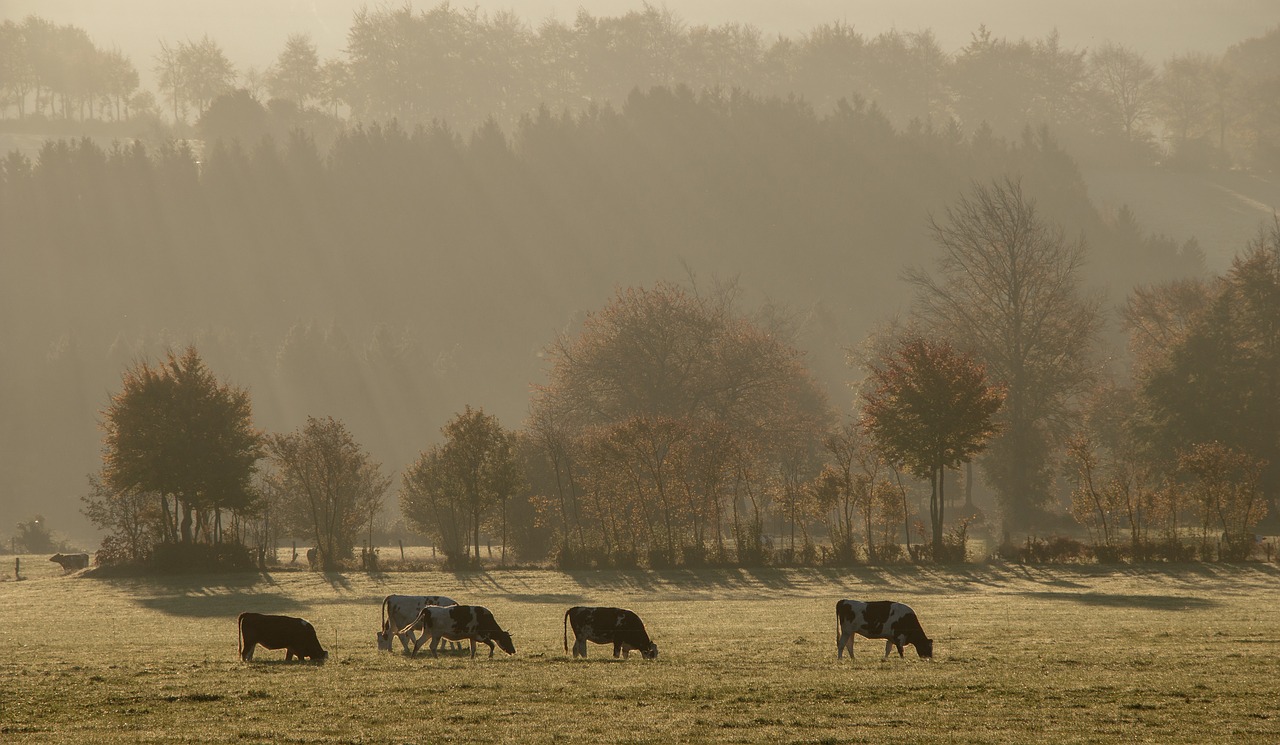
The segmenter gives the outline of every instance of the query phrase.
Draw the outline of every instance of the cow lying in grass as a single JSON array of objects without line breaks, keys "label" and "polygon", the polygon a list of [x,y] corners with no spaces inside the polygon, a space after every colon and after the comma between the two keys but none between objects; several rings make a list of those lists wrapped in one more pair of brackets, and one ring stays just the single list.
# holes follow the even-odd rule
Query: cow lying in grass
[{"label": "cow lying in grass", "polygon": [[920,658],[932,659],[932,640],[926,636],[914,611],[905,604],[887,601],[864,602],[845,599],[837,602],[836,609],[838,628],[838,659],[842,659],[845,649],[853,658],[853,638],[855,633],[870,639],[882,639],[886,640],[884,660],[895,646],[901,659],[904,645],[909,644],[914,646]]}]

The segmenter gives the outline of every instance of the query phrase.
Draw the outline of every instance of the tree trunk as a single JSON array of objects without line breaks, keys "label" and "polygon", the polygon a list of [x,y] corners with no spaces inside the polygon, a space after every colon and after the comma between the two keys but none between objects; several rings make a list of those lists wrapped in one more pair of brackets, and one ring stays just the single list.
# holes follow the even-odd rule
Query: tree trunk
[{"label": "tree trunk", "polygon": [[943,543],[944,497],[944,485],[942,477],[943,470],[940,466],[931,472],[931,515],[933,538],[933,550],[935,562],[941,562],[943,558],[944,547]]}]

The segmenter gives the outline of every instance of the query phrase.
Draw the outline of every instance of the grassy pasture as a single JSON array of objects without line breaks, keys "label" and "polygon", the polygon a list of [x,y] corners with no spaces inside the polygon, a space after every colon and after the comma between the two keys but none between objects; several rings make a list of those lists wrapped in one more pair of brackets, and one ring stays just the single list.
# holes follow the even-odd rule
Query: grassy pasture
[{"label": "grassy pasture", "polygon": [[[175,578],[89,578],[52,571],[0,586],[0,742],[210,741],[215,742],[974,742],[1280,742],[1280,572],[1272,565],[1135,568],[1051,568],[992,565],[951,569],[757,570],[578,572],[531,570],[326,575],[301,571]],[[391,592],[444,594],[488,606],[515,635],[517,656],[429,658],[376,652],[380,598]],[[856,661],[836,663],[834,602],[841,597],[902,600],[914,606],[935,643],[936,663],[881,658],[883,643],[858,639]],[[662,650],[658,661],[614,661],[607,647],[590,645],[590,660],[573,662],[562,648],[562,612],[572,604],[622,605],[640,613]],[[327,665],[283,664],[283,653],[259,649],[254,664],[237,661],[235,615],[245,609],[310,618],[332,656]]]}]

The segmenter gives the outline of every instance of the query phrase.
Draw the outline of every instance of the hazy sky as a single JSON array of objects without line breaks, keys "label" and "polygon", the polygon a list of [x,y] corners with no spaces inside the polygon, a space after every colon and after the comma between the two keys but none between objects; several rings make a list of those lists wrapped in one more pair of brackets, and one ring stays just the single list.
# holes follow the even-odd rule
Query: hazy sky
[{"label": "hazy sky", "polygon": [[[1091,46],[1106,38],[1123,42],[1156,59],[1191,49],[1219,53],[1232,43],[1280,25],[1280,0],[956,0],[674,0],[664,3],[688,23],[714,25],[735,21],[750,23],[769,33],[799,34],[823,22],[842,20],[869,36],[894,28],[908,32],[932,27],[947,52],[962,48],[978,25],[985,23],[997,37],[1040,37],[1056,27],[1069,47]],[[336,56],[342,49],[353,11],[361,7],[400,6],[404,0],[379,3],[356,0],[0,0],[0,17],[17,19],[32,13],[59,23],[71,23],[86,29],[99,47],[119,46],[146,75],[160,40],[173,41],[211,34],[237,66],[271,64],[290,33],[309,32],[324,56]],[[618,15],[643,6],[639,0],[462,0],[452,5],[485,11],[512,10],[534,25],[550,17],[571,22],[580,6],[597,15]],[[412,0],[414,8],[438,6],[438,0]]]}]

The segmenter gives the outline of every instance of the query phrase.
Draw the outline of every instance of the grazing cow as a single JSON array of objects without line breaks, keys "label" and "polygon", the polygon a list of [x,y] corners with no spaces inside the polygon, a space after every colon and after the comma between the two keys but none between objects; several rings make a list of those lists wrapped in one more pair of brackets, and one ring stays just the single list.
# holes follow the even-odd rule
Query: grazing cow
[{"label": "grazing cow", "polygon": [[240,658],[245,661],[251,661],[256,647],[259,644],[268,649],[286,648],[286,662],[291,661],[294,656],[322,662],[327,659],[328,653],[320,645],[314,627],[304,619],[280,615],[267,615],[249,612],[238,615],[239,643]]},{"label": "grazing cow", "polygon": [[438,656],[438,645],[442,638],[451,641],[469,640],[471,644],[471,658],[475,656],[477,641],[487,644],[490,649],[489,657],[493,658],[495,641],[507,654],[514,654],[516,650],[509,632],[500,628],[490,611],[483,606],[457,605],[446,607],[428,606],[424,607],[413,621],[397,633],[407,633],[414,628],[422,628],[424,632],[415,642],[412,653],[415,657],[427,637],[431,637],[430,649],[433,656]]},{"label": "grazing cow", "polygon": [[[421,630],[421,626],[407,625],[419,618],[423,608],[430,606],[452,606],[458,604],[453,599],[443,596],[423,596],[389,595],[384,599],[382,606],[382,630],[376,634],[379,651],[391,651],[393,635],[401,641],[405,654],[409,653],[409,643],[418,641],[412,632],[416,629]],[[407,628],[407,633],[401,631]]]},{"label": "grazing cow", "polygon": [[842,659],[845,649],[853,657],[853,637],[855,633],[870,639],[886,639],[884,660],[895,646],[902,658],[904,644],[913,644],[920,658],[932,659],[932,641],[925,634],[914,611],[905,604],[887,601],[864,602],[846,599],[837,602],[836,607],[838,626],[838,659]]},{"label": "grazing cow", "polygon": [[64,574],[86,568],[89,563],[89,555],[86,553],[68,554],[57,553],[48,560],[58,563],[64,569]]},{"label": "grazing cow", "polygon": [[564,649],[569,652],[567,640],[568,627],[572,626],[576,639],[573,649],[573,658],[587,656],[586,645],[588,641],[599,644],[613,644],[613,657],[628,658],[631,650],[639,650],[644,659],[656,659],[658,655],[657,645],[651,641],[640,618],[630,610],[608,607],[587,607],[575,606],[566,611],[564,619]]},{"label": "grazing cow", "polygon": [[314,570],[314,569],[318,568],[320,561],[320,550],[316,547],[311,547],[306,552],[306,556],[309,567]]}]

